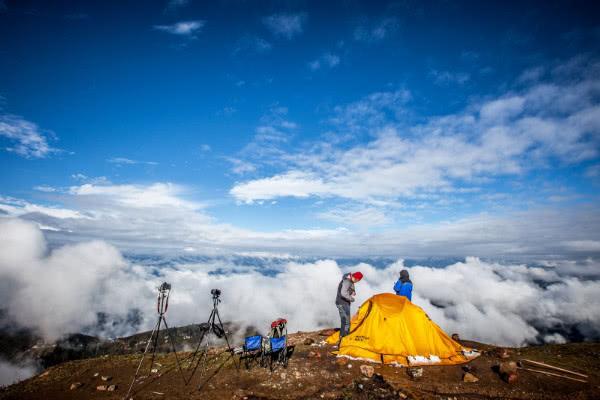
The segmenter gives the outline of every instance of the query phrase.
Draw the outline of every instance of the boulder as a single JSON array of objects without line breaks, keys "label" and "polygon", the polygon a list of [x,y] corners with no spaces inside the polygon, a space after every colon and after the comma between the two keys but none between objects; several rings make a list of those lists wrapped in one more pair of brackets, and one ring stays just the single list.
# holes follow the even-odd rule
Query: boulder
[{"label": "boulder", "polygon": [[466,372],[463,376],[463,381],[468,383],[472,383],[477,382],[480,380],[476,376],[469,372]]},{"label": "boulder", "polygon": [[374,375],[375,371],[374,367],[369,365],[364,365],[364,364],[359,367],[362,374],[367,377],[370,378]]}]

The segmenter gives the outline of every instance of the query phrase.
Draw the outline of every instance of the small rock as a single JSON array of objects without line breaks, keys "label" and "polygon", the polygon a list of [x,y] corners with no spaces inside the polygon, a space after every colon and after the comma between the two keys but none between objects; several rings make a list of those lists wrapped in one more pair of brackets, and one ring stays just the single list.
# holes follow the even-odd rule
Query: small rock
[{"label": "small rock", "polygon": [[338,357],[335,362],[336,362],[337,365],[342,366],[348,364],[348,358],[344,357]]},{"label": "small rock", "polygon": [[369,365],[362,365],[358,368],[360,368],[360,372],[365,376],[369,378],[370,378],[374,375],[375,371],[374,367]]},{"label": "small rock", "polygon": [[294,374],[294,375],[296,379],[300,379],[301,377],[301,373],[299,371],[295,371]]},{"label": "small rock", "polygon": [[466,372],[463,376],[463,381],[465,382],[472,383],[477,382],[480,380],[477,377],[469,372]]},{"label": "small rock", "polygon": [[334,329],[324,329],[326,330],[321,330],[319,333],[320,336],[330,336],[336,332],[336,330]]},{"label": "small rock", "polygon": [[113,385],[109,385],[107,388],[107,391],[111,391],[111,392],[116,390],[117,389],[117,385],[111,384]]},{"label": "small rock", "polygon": [[348,364],[347,368],[348,367],[350,369],[354,366],[352,364]]},{"label": "small rock", "polygon": [[502,374],[501,376],[504,381],[510,384],[511,384],[515,383],[518,379],[518,376],[516,372],[514,373]]},{"label": "small rock", "polygon": [[507,374],[516,373],[517,371],[517,363],[513,361],[508,361],[510,362],[504,362],[500,363],[499,368],[499,370],[498,368],[500,374]]},{"label": "small rock", "polygon": [[499,358],[504,359],[510,358],[510,352],[508,349],[504,348],[497,348],[496,350],[496,354]]},{"label": "small rock", "polygon": [[102,376],[101,379],[103,381],[109,381],[113,378],[110,376]]},{"label": "small rock", "polygon": [[315,340],[311,338],[306,338],[303,342],[304,345],[311,345],[316,342],[315,341]]},{"label": "small rock", "polygon": [[321,354],[317,352],[313,351],[310,351],[307,356],[309,358],[321,358]]},{"label": "small rock", "polygon": [[98,377],[99,375],[99,373],[97,372],[92,376],[94,377]]},{"label": "small rock", "polygon": [[407,395],[402,392],[400,392],[399,391],[398,396],[403,399],[407,399],[408,397]]},{"label": "small rock", "polygon": [[83,386],[84,385],[80,382],[75,382],[70,385],[70,390],[74,390],[79,388]]},{"label": "small rock", "polygon": [[47,371],[43,372],[43,373],[38,376],[40,377],[47,377],[49,375],[49,371]]},{"label": "small rock", "polygon": [[457,341],[461,340],[460,339],[459,334],[455,333],[451,335],[452,340]]},{"label": "small rock", "polygon": [[281,379],[284,380],[286,379],[287,375],[286,373],[281,373],[280,376]]},{"label": "small rock", "polygon": [[107,386],[105,385],[100,385],[96,387],[96,390],[99,391],[105,391],[107,390]]},{"label": "small rock", "polygon": [[157,368],[153,368],[152,370],[151,368],[151,373],[158,373],[158,369]]},{"label": "small rock", "polygon": [[422,377],[423,373],[423,368],[419,367],[412,367],[414,368],[409,368],[407,369],[407,373],[411,378],[416,379]]}]

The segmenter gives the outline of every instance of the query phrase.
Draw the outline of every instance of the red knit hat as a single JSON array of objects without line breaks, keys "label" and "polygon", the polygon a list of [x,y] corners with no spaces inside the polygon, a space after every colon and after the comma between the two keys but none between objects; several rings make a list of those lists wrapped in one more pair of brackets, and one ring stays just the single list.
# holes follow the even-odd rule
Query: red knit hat
[{"label": "red knit hat", "polygon": [[350,275],[355,279],[357,280],[355,281],[359,281],[363,278],[363,274],[359,271],[357,272],[355,272]]}]

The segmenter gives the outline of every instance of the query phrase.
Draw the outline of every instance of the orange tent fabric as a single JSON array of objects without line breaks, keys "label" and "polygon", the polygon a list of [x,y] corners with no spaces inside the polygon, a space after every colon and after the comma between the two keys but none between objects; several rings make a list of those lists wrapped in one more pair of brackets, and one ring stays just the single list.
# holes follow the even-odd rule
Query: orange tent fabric
[{"label": "orange tent fabric", "polygon": [[[478,356],[479,353],[463,346],[450,338],[440,327],[433,322],[421,308],[415,305],[406,298],[393,294],[386,293],[376,295],[363,303],[352,320],[349,334],[341,342],[338,355],[388,364],[397,364],[405,366],[422,365],[448,365],[464,363]],[[327,338],[329,344],[336,344],[339,339],[339,331]]]}]

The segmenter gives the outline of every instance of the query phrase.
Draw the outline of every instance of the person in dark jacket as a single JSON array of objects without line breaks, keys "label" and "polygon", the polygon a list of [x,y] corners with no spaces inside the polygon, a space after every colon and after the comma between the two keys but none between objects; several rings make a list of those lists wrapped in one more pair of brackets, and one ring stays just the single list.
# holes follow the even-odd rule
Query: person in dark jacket
[{"label": "person in dark jacket", "polygon": [[355,293],[356,295],[354,284],[362,279],[363,275],[361,272],[356,272],[350,273],[344,275],[338,286],[336,300],[336,305],[338,309],[341,321],[340,334],[340,340],[349,333],[350,325],[350,305],[355,299]]},{"label": "person in dark jacket", "polygon": [[402,270],[400,273],[400,277],[394,286],[394,290],[397,295],[404,296],[410,301],[412,297],[412,292],[413,286],[411,281],[407,270]]}]

